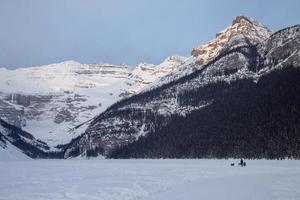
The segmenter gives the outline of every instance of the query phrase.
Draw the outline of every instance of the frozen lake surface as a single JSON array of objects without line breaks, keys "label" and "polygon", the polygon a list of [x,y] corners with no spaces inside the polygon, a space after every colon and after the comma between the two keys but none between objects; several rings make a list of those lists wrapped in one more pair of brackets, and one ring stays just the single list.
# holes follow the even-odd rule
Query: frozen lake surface
[{"label": "frozen lake surface", "polygon": [[300,200],[300,161],[289,160],[277,161],[256,160],[252,161],[247,161],[247,167],[229,166],[233,160],[29,160],[27,161],[12,161],[0,162],[0,199],[3,200],[84,200],[135,200],[139,199],[156,200],[180,200],[187,199],[191,200],[196,199],[212,200],[216,199],[221,200],[247,199],[260,200],[276,199],[296,200]]}]

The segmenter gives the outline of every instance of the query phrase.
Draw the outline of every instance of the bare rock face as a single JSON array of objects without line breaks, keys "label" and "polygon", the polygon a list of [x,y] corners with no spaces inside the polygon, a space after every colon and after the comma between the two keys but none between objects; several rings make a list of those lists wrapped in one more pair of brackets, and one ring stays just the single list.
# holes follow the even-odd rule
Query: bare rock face
[{"label": "bare rock face", "polygon": [[240,37],[247,38],[250,43],[254,45],[268,38],[273,32],[265,26],[259,22],[249,17],[243,16],[239,16],[233,20],[232,25],[227,28],[223,31],[217,34],[215,39],[209,42],[209,43],[193,49],[191,54],[199,60],[201,61],[201,64],[205,64],[209,62],[219,55],[220,53],[232,39]]}]

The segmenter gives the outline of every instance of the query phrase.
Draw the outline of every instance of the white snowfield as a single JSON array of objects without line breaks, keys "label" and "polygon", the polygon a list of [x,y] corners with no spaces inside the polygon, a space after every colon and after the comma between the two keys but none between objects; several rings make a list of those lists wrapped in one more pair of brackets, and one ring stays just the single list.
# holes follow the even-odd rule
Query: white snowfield
[{"label": "white snowfield", "polygon": [[247,167],[230,166],[231,161],[237,163],[237,160],[115,160],[32,160],[30,161],[20,161],[0,162],[0,200],[64,200],[135,200],[139,199],[156,200],[182,200],[186,199],[191,200],[233,200],[237,199],[250,200],[300,200],[300,161],[290,160],[277,161],[257,160],[246,160]]}]

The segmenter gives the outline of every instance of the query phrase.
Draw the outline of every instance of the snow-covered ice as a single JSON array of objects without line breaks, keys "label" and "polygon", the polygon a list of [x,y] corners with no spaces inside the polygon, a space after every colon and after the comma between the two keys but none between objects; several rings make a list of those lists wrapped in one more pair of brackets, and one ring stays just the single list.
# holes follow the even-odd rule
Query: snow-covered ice
[{"label": "snow-covered ice", "polygon": [[216,199],[227,200],[241,199],[245,200],[252,199],[259,200],[278,199],[296,200],[300,199],[300,161],[291,160],[275,161],[259,160],[247,161],[247,167],[230,166],[231,160],[101,160],[36,160],[20,161],[0,162],[0,200],[33,200],[37,199],[74,200],[129,200],[144,199],[153,200],[200,199],[212,200]]}]

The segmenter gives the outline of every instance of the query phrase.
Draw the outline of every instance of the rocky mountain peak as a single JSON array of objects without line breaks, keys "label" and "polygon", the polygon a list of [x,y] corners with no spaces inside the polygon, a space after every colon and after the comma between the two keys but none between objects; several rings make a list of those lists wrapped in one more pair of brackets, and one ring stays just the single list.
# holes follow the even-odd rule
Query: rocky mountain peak
[{"label": "rocky mountain peak", "polygon": [[272,31],[261,23],[249,17],[242,15],[236,17],[233,21],[231,25],[224,30],[216,34],[216,38],[211,41],[207,44],[197,47],[192,50],[192,56],[197,57],[200,63],[206,64],[217,56],[227,45],[232,39],[240,38],[244,38],[248,39],[250,43],[254,45],[268,38],[272,33]]},{"label": "rocky mountain peak", "polygon": [[258,24],[259,22],[250,17],[244,15],[240,15],[238,16],[233,20],[232,25],[245,23]]}]

